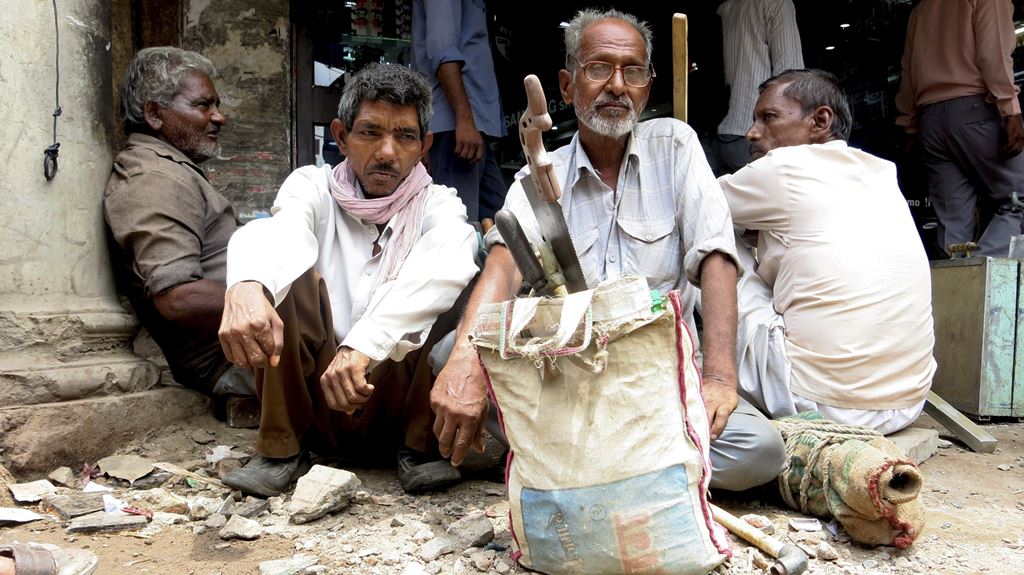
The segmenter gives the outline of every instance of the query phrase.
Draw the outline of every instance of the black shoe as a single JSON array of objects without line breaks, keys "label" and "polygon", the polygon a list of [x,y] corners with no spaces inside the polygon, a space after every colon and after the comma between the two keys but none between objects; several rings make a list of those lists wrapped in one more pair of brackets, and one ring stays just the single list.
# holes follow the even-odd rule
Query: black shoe
[{"label": "black shoe", "polygon": [[300,450],[300,453],[289,458],[268,458],[258,455],[253,456],[244,467],[229,472],[222,478],[222,482],[229,487],[239,490],[247,494],[257,495],[266,498],[279,495],[290,483],[305,474],[310,469],[310,461],[308,452]]},{"label": "black shoe", "polygon": [[445,459],[432,458],[425,454],[407,447],[401,447],[397,454],[397,470],[400,483],[404,491],[411,494],[440,489],[456,483],[462,479],[461,471]]}]

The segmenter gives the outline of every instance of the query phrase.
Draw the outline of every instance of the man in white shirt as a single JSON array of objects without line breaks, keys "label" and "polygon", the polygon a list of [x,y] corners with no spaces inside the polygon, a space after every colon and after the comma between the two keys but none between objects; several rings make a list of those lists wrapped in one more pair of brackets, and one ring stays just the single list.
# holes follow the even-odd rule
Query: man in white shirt
[{"label": "man in white shirt", "polygon": [[347,159],[334,168],[307,166],[294,171],[281,187],[269,218],[252,222],[236,232],[229,245],[225,309],[219,333],[226,357],[238,366],[254,368],[263,409],[256,449],[260,456],[223,478],[226,485],[265,497],[277,494],[306,466],[306,449],[375,461],[399,448],[399,478],[405,491],[415,492],[440,487],[460,479],[459,471],[437,456],[428,397],[434,380],[426,360],[430,347],[446,329],[439,317],[447,312],[478,270],[473,258],[479,242],[454,189],[433,184],[420,162],[432,142],[426,126],[431,114],[431,91],[420,74],[398,65],[371,65],[347,82],[331,132]]},{"label": "man in white shirt", "polygon": [[[736,321],[736,282],[738,266],[729,211],[693,130],[681,122],[667,118],[637,124],[649,95],[654,74],[650,64],[652,36],[649,25],[617,10],[581,10],[565,30],[567,61],[559,76],[563,100],[574,105],[580,126],[571,143],[550,154],[563,193],[560,200],[588,285],[629,274],[646,275],[651,289],[684,291],[687,320],[691,322],[696,292],[688,281],[704,292],[703,393],[711,424],[712,487],[739,491],[773,480],[783,467],[785,453],[781,437],[770,421],[737,396],[734,356]],[[481,449],[483,423],[488,404],[482,369],[467,336],[481,305],[513,298],[522,278],[495,229],[485,239],[492,248],[464,315],[450,359],[439,375],[431,398],[441,453],[458,466],[471,446]],[[518,181],[510,190],[504,206],[514,212],[532,242],[539,238],[539,228]]]},{"label": "man in white shirt", "polygon": [[846,145],[853,123],[846,100],[834,76],[819,70],[789,70],[762,83],[752,126],[746,134],[755,160],[744,168],[719,180],[737,226],[759,231],[756,268],[751,255],[741,250],[747,269],[757,269],[740,280],[738,347],[740,394],[775,418],[813,409],[833,421],[863,425],[888,434],[908,426],[920,414],[935,370],[929,263],[908,208],[897,184],[896,165]]}]

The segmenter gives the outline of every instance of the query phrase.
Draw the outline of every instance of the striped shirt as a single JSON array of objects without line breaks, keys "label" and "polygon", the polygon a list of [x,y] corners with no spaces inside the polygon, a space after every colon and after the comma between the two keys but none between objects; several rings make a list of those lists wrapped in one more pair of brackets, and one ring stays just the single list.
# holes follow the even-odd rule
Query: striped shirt
[{"label": "striped shirt", "polygon": [[[602,182],[579,141],[578,132],[569,144],[550,154],[556,176],[562,187],[561,205],[587,282],[592,288],[602,281],[632,274],[645,275],[651,288],[666,293],[674,288],[683,291],[687,319],[691,317],[696,293],[687,283],[700,287],[700,265],[707,255],[718,250],[734,261],[740,275],[743,271],[736,255],[732,221],[726,200],[710,169],[696,134],[688,125],[673,119],[663,118],[640,123],[634,128],[614,191]],[[515,214],[530,241],[535,244],[541,240],[539,226],[519,181],[529,170],[523,167],[507,195],[505,207]],[[488,232],[486,244],[503,243],[495,227]]]},{"label": "striped shirt", "polygon": [[804,68],[800,36],[795,17],[795,10],[792,0],[727,0],[717,9],[722,21],[725,83],[730,87],[729,111],[717,129],[718,134],[745,135],[752,123],[753,112],[758,96],[758,86],[767,79],[788,69]]}]

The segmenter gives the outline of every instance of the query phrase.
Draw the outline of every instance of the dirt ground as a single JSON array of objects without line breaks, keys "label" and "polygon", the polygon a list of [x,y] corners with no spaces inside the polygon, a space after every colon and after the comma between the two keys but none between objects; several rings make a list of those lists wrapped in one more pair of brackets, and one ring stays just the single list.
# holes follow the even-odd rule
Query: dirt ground
[{"label": "dirt ground", "polygon": [[[503,484],[480,480],[467,481],[443,493],[418,496],[404,495],[392,470],[351,469],[362,481],[361,492],[346,509],[305,525],[289,525],[280,510],[284,502],[273,499],[271,512],[258,517],[264,533],[255,541],[221,541],[216,528],[205,528],[202,521],[107,534],[69,534],[57,517],[12,528],[0,528],[0,543],[34,541],[88,549],[100,557],[97,574],[236,575],[261,573],[260,562],[290,558],[295,553],[316,557],[316,566],[294,572],[339,574],[490,573],[523,572],[507,555],[511,541]],[[812,559],[808,573],[832,574],[911,573],[961,573],[1024,574],[1024,423],[1002,423],[985,426],[1000,441],[996,454],[973,454],[941,430],[944,438],[953,441],[920,467],[926,476],[922,495],[927,511],[927,527],[913,547],[903,551],[888,547],[868,548],[852,543],[840,529],[837,535],[821,532],[840,557],[831,561]],[[119,451],[196,468],[214,445],[230,445],[250,451],[255,432],[228,428],[207,416],[141,438]],[[495,539],[486,549],[460,550],[428,561],[422,557],[422,543],[434,536],[442,536],[446,525],[474,510],[482,510],[494,525]],[[769,517],[782,539],[799,538],[787,527],[789,519],[801,515],[783,507],[775,494],[765,491],[741,500],[716,492],[713,501],[737,515],[755,513]],[[735,557],[715,571],[722,574],[763,573],[752,549],[734,539]],[[224,496],[226,492],[196,489],[180,484],[170,489],[186,498]],[[197,430],[208,430],[214,439],[203,446],[195,441]],[[939,427],[925,417],[918,425]],[[120,487],[116,493],[123,496],[128,488]]]}]

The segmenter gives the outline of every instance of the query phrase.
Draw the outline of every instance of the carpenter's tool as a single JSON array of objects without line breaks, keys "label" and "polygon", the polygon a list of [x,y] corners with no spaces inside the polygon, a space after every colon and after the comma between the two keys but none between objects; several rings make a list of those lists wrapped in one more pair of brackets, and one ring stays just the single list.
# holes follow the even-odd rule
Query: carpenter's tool
[{"label": "carpenter's tool", "polygon": [[546,292],[549,283],[544,270],[517,219],[511,211],[503,209],[497,212],[495,218],[495,224],[506,246],[510,252],[523,277],[524,282],[537,294]]},{"label": "carpenter's tool", "polygon": [[673,73],[673,117],[686,123],[688,114],[688,75],[689,71],[688,50],[688,20],[685,14],[675,13],[672,19],[672,51]]},{"label": "carpenter's tool", "polygon": [[951,258],[959,257],[971,257],[971,252],[977,250],[977,244],[972,241],[971,242],[967,242],[952,244],[947,247],[947,252]]},{"label": "carpenter's tool", "polygon": [[777,560],[770,568],[771,575],[798,575],[806,570],[808,566],[808,558],[805,552],[793,544],[786,544],[777,539],[766,534],[717,506],[710,504],[716,521],[727,528],[731,532],[757,547]]},{"label": "carpenter's tool", "polygon": [[529,75],[524,80],[528,101],[528,105],[519,123],[520,140],[530,168],[530,174],[520,180],[529,203],[539,225],[544,242],[548,244],[561,271],[568,292],[585,291],[588,287],[560,205],[557,201],[560,197],[560,186],[554,174],[553,166],[544,148],[541,133],[549,129],[552,125],[543,91],[538,78],[534,75]]}]

